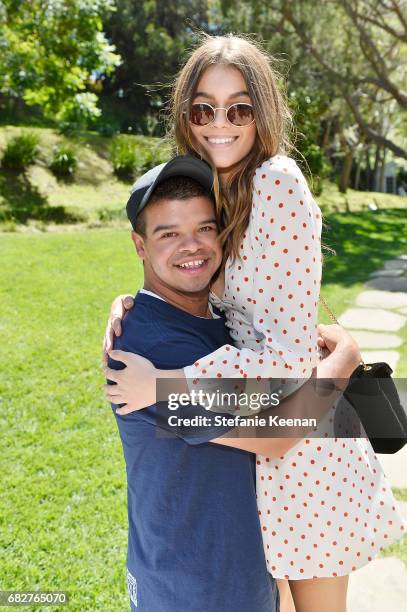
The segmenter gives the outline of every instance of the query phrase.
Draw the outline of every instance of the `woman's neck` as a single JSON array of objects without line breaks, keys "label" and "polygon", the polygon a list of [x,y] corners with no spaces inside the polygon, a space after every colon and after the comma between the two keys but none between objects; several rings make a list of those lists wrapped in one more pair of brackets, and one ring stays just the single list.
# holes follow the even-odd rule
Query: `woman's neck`
[{"label": "woman's neck", "polygon": [[226,187],[227,180],[230,174],[230,169],[218,169],[217,172],[218,172],[218,176],[219,182],[221,187],[224,188]]}]

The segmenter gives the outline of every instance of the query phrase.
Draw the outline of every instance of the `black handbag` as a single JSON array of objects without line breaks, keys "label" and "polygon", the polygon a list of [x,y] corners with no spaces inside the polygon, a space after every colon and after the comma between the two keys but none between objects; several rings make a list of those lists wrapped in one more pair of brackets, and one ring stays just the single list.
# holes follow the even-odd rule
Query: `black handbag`
[{"label": "black handbag", "polygon": [[[397,388],[391,376],[393,372],[391,368],[387,363],[381,362],[366,365],[363,361],[352,373],[343,395],[345,399],[353,408],[364,430],[370,441],[375,452],[386,454],[392,454],[403,448],[407,441],[407,413],[401,403]],[[334,322],[339,324],[323,298],[319,297],[321,302]]]}]

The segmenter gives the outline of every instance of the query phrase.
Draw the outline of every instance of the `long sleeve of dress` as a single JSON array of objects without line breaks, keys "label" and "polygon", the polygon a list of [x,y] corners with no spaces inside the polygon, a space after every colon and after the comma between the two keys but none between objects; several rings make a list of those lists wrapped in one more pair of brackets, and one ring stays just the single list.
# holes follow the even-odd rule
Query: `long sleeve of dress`
[{"label": "long sleeve of dress", "polygon": [[287,156],[277,156],[265,162],[256,171],[253,182],[253,200],[251,217],[241,247],[241,259],[226,264],[225,292],[222,302],[231,335],[236,345],[225,345],[184,369],[186,377],[199,386],[200,380],[206,378],[308,378],[317,363],[316,327],[321,274],[321,213],[297,164]]}]

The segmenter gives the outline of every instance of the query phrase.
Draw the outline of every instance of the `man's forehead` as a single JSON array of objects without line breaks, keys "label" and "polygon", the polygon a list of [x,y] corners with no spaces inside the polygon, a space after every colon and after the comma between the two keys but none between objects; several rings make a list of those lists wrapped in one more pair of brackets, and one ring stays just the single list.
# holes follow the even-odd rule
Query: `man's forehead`
[{"label": "man's forehead", "polygon": [[152,202],[146,209],[146,213],[151,212],[151,216],[155,217],[160,216],[165,222],[175,218],[180,221],[199,222],[201,217],[207,217],[211,215],[215,216],[215,204],[209,196],[197,196],[187,199],[165,199]]},{"label": "man's forehead", "polygon": [[179,207],[188,205],[191,206],[201,206],[203,205],[208,207],[215,208],[215,204],[212,198],[209,194],[204,194],[200,195],[196,195],[189,197],[179,198],[175,197],[161,198],[152,202],[147,206],[156,206],[161,205]]}]

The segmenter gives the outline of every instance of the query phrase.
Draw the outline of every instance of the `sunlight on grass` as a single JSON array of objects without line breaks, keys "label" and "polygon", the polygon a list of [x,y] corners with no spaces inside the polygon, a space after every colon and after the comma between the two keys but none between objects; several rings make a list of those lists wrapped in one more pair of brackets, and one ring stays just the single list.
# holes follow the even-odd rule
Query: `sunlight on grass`
[{"label": "sunlight on grass", "polygon": [[0,575],[2,589],[62,589],[71,593],[71,610],[112,610],[113,600],[119,610],[127,607],[124,579],[127,532],[125,474],[120,442],[109,406],[103,399],[101,386],[104,382],[100,364],[102,334],[112,298],[119,293],[137,290],[141,282],[141,270],[128,233],[102,231],[95,232],[32,236],[4,236],[1,241],[2,278],[2,339],[3,359],[12,365],[0,374],[1,398],[1,444],[0,461],[2,473],[0,546],[2,550]]},{"label": "sunlight on grass", "polygon": [[[125,471],[120,442],[113,416],[100,390],[105,381],[100,366],[102,337],[112,298],[121,293],[135,293],[142,283],[142,268],[136,257],[128,230],[103,229],[62,233],[28,234],[3,234],[0,240],[2,308],[1,332],[3,361],[8,367],[0,371],[1,405],[0,420],[2,428],[0,459],[2,473],[0,533],[0,574],[2,589],[61,589],[71,593],[71,610],[121,610],[128,605],[124,582],[127,532]],[[323,293],[337,317],[353,302],[368,272],[383,265],[383,260],[403,252],[402,237],[406,222],[393,211],[373,216],[364,213],[327,216],[331,230],[324,238],[338,251],[336,256],[327,256],[324,268]],[[391,550],[405,560],[406,545],[396,544]],[[380,240],[370,240],[371,231],[380,236]],[[320,308],[320,320],[328,321]]]}]

